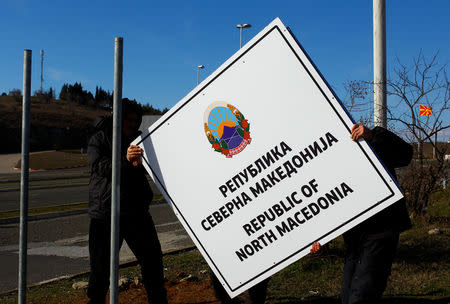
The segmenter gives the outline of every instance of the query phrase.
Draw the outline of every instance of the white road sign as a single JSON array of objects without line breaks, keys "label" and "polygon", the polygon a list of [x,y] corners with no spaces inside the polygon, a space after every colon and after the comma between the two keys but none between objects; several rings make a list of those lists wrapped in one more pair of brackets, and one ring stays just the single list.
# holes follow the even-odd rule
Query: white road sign
[{"label": "white road sign", "polygon": [[400,199],[402,195],[396,184],[364,140],[353,142],[349,136],[353,121],[300,45],[278,18],[264,29],[162,117],[134,142],[145,150],[144,165],[216,275],[227,291],[233,297],[306,255],[314,241],[324,244]]}]

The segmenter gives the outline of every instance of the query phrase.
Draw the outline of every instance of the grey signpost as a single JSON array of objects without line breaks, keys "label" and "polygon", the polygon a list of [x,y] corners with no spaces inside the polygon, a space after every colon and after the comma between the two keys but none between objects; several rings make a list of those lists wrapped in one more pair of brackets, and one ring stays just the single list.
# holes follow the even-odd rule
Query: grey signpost
[{"label": "grey signpost", "polygon": [[22,117],[22,132],[21,155],[21,182],[20,205],[20,234],[19,257],[19,268],[18,291],[18,304],[26,304],[26,288],[27,266],[27,253],[28,203],[28,190],[29,168],[29,146],[30,124],[29,120],[30,114],[31,75],[32,51],[30,50],[25,50],[24,53],[23,78],[23,94]]},{"label": "grey signpost", "polygon": [[121,151],[122,107],[122,90],[123,68],[123,37],[115,37],[114,79],[113,115],[113,138],[112,171],[111,224],[111,241],[110,264],[110,304],[118,304],[118,275],[119,253],[119,231],[120,209],[120,173]]}]

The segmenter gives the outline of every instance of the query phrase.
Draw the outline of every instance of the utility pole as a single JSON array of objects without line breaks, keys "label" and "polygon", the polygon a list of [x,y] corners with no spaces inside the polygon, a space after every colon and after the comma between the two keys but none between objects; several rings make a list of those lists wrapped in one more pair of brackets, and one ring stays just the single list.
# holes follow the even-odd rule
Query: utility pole
[{"label": "utility pole", "polygon": [[374,57],[374,125],[386,128],[387,123],[386,81],[386,23],[385,4],[385,0],[373,0],[373,27]]},{"label": "utility pole", "polygon": [[43,70],[44,54],[44,50],[42,50],[40,51],[41,59],[41,73],[40,88],[40,92],[42,95],[43,91]]},{"label": "utility pole", "polygon": [[372,95],[371,84],[375,83],[372,81],[362,81],[367,84],[368,84],[369,88],[368,89],[368,120],[367,125],[368,127],[372,127],[371,121],[371,113],[372,115],[371,108],[371,93]]}]

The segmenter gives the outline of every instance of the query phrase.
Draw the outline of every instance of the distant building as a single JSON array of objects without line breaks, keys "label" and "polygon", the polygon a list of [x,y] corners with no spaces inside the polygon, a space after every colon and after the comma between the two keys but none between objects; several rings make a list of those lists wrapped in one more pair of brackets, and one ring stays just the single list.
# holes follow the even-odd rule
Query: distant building
[{"label": "distant building", "polygon": [[[426,141],[423,145],[423,153],[424,157],[428,159],[432,159],[433,157],[433,147],[432,143]],[[443,151],[444,156],[445,155],[449,155],[450,153],[450,144],[446,142],[437,142],[437,146],[439,151]],[[417,150],[418,146],[417,143],[412,143],[415,152],[414,155],[417,155]]]}]

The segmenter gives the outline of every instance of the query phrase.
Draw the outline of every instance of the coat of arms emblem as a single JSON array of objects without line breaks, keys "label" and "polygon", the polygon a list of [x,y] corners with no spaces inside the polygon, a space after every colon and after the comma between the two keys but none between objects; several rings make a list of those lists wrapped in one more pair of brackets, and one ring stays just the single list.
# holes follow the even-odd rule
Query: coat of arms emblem
[{"label": "coat of arms emblem", "polygon": [[228,159],[244,150],[247,145],[251,143],[250,132],[250,125],[248,121],[240,111],[233,105],[223,102],[215,102],[209,106],[204,115],[204,129],[209,142],[215,151],[225,155]]}]

